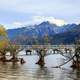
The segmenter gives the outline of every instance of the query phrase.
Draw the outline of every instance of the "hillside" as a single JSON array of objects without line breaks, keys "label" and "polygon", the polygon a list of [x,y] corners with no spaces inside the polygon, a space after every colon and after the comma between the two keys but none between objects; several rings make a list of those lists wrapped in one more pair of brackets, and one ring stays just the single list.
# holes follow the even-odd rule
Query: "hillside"
[{"label": "hillside", "polygon": [[54,24],[50,24],[47,20],[47,22],[44,22],[38,25],[25,26],[21,28],[13,29],[11,29],[7,30],[8,35],[11,41],[21,44],[27,44],[25,45],[36,44],[48,44],[46,43],[55,44],[63,44],[61,43],[66,44],[70,44],[74,43],[76,37],[77,38],[79,39],[80,33],[80,25],[73,24],[69,24],[62,26],[61,27]]}]

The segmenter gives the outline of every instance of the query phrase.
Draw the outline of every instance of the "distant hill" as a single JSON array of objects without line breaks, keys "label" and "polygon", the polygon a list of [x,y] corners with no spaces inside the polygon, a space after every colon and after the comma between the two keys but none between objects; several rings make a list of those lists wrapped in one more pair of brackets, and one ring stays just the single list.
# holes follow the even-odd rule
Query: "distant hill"
[{"label": "distant hill", "polygon": [[8,35],[10,40],[13,42],[20,44],[24,44],[28,45],[33,44],[48,44],[46,43],[55,44],[73,44],[75,42],[75,38],[79,39],[80,37],[80,25],[73,24],[69,24],[62,26],[58,26],[54,24],[52,24],[47,21],[45,22],[40,23],[42,24],[37,25],[25,26],[21,28],[13,29],[11,29],[7,30]]}]

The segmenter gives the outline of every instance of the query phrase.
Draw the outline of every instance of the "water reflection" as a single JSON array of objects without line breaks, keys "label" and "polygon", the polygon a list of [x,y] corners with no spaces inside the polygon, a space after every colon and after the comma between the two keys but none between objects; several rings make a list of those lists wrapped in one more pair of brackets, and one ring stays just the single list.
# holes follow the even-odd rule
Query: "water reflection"
[{"label": "water reflection", "polygon": [[70,75],[68,77],[74,80],[80,80],[80,69],[74,69],[69,73]]},{"label": "water reflection", "polygon": [[17,62],[13,62],[12,64],[11,62],[11,69],[17,69],[15,70],[19,69],[19,64]]},{"label": "water reflection", "polygon": [[[53,65],[56,64],[57,60],[56,62],[55,56],[49,56],[45,58],[45,61],[46,63],[43,67],[35,64],[37,62],[38,56],[24,56],[24,58],[26,61],[26,63],[22,65],[18,63],[4,63],[6,64],[0,63],[0,80],[29,80],[27,79],[32,80],[80,80],[80,70],[78,69],[79,70],[73,69],[69,68],[71,67],[67,67],[70,66],[70,64],[68,64],[68,66],[67,66],[67,65],[63,67],[64,68],[52,68]],[[56,59],[59,61],[60,61],[60,59]]]},{"label": "water reflection", "polygon": [[53,79],[54,78],[53,74],[51,74],[50,70],[47,69],[49,68],[46,68],[42,67],[44,68],[41,67],[37,69],[36,70],[33,77],[34,78],[37,80],[41,79],[42,80],[50,80],[51,77]]}]

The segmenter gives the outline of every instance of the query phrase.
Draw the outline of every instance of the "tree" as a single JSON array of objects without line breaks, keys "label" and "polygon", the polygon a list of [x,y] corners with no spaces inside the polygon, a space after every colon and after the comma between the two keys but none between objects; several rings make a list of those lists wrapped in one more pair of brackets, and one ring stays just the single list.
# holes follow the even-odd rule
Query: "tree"
[{"label": "tree", "polygon": [[7,37],[7,33],[3,25],[0,25],[0,36],[2,36]]},{"label": "tree", "polygon": [[6,53],[6,49],[8,45],[7,33],[3,25],[0,25],[0,48],[1,58],[0,59],[4,61],[5,59],[6,61],[6,56],[5,58]]},{"label": "tree", "polygon": [[1,56],[0,60],[4,62],[9,60],[6,59],[6,54],[8,50],[12,56],[12,57],[9,61],[15,62],[18,61],[17,55],[19,52],[19,51],[23,50],[19,48],[21,47],[16,44],[17,43],[12,43],[8,38],[7,32],[6,31],[3,25],[0,25],[0,50]]},{"label": "tree", "polygon": [[8,48],[12,57],[12,58],[9,60],[14,62],[18,61],[17,54],[19,53],[19,49],[20,47],[15,44],[12,44],[8,46]]},{"label": "tree", "polygon": [[44,45],[49,45],[50,44],[50,40],[48,35],[47,32],[44,36]]},{"label": "tree", "polygon": [[46,55],[46,49],[44,47],[43,49],[39,49],[37,50],[39,57],[39,59],[37,63],[35,64],[38,64],[43,67],[45,63],[44,58]]}]

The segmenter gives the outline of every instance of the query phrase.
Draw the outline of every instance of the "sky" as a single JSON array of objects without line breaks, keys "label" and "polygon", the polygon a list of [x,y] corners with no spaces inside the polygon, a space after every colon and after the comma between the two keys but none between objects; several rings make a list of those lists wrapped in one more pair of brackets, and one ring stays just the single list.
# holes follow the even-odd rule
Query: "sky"
[{"label": "sky", "polygon": [[3,24],[4,25],[6,29],[12,28],[16,28],[21,27],[24,25],[37,24],[44,21],[51,21],[49,22],[54,23],[60,26],[64,24],[71,23],[78,23],[76,24],[80,23],[80,0],[0,0],[0,24]]}]

